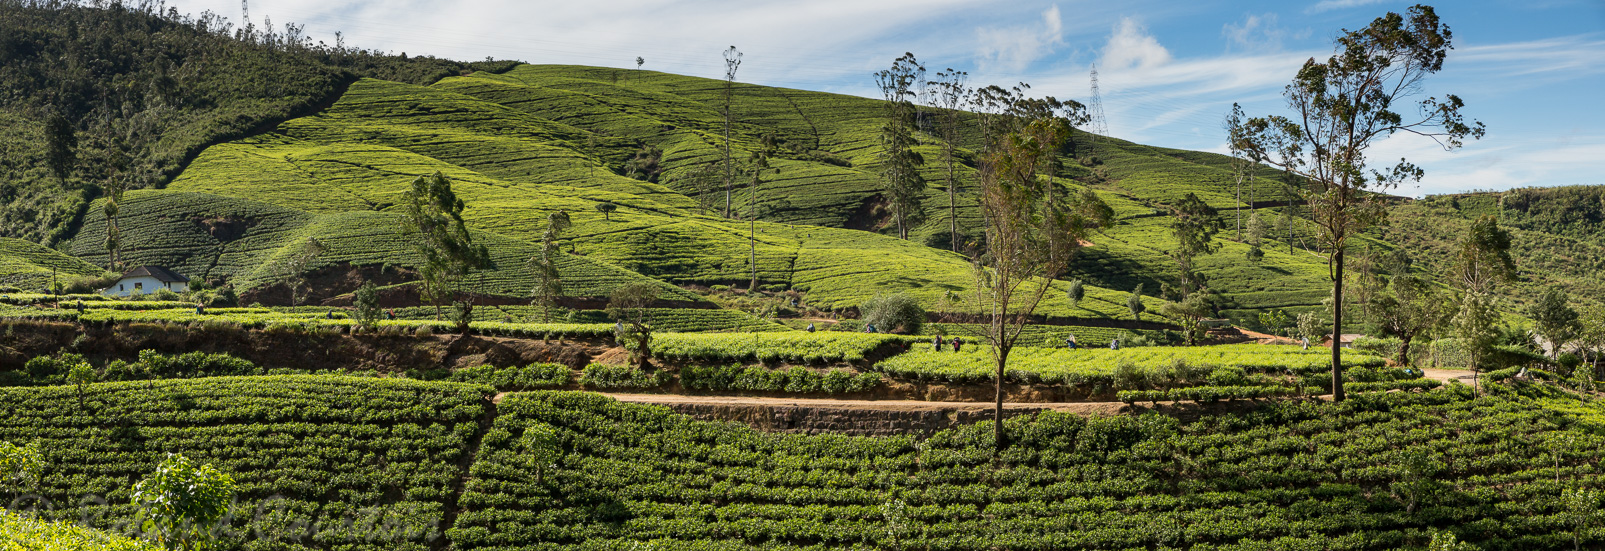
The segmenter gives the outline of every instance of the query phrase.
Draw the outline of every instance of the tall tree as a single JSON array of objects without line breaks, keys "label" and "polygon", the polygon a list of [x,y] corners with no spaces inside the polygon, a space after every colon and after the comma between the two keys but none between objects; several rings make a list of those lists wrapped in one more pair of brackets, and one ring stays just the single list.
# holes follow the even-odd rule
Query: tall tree
[{"label": "tall tree", "polygon": [[1411,344],[1415,339],[1443,325],[1454,312],[1445,306],[1449,303],[1437,287],[1427,281],[1408,273],[1397,274],[1383,284],[1384,288],[1362,294],[1367,297],[1362,303],[1366,313],[1384,333],[1397,337],[1402,341],[1393,360],[1396,365],[1409,365]]},{"label": "tall tree", "polygon": [[1241,212],[1243,203],[1242,198],[1242,191],[1245,178],[1252,172],[1253,165],[1257,163],[1249,158],[1245,142],[1242,138],[1243,130],[1243,121],[1246,115],[1239,104],[1234,103],[1230,112],[1223,123],[1227,134],[1230,157],[1230,167],[1232,171],[1235,184],[1236,205],[1234,205],[1234,218],[1236,229],[1236,241],[1244,242],[1243,226]]},{"label": "tall tree", "polygon": [[424,303],[436,305],[436,320],[440,318],[442,302],[448,299],[462,303],[464,318],[472,318],[473,298],[461,299],[463,279],[477,270],[489,267],[490,259],[488,249],[483,244],[475,244],[461,217],[466,205],[453,192],[450,180],[438,171],[433,174],[415,178],[402,200],[405,210],[408,234],[416,239],[414,245],[422,260],[419,266],[420,282],[420,297]]},{"label": "tall tree", "polygon": [[1580,316],[1580,329],[1577,341],[1580,347],[1587,351],[1593,362],[1591,378],[1597,379],[1605,377],[1605,374],[1600,374],[1601,357],[1605,355],[1605,307],[1593,306],[1585,306],[1585,310]]},{"label": "tall tree", "polygon": [[1544,338],[1551,345],[1551,358],[1558,358],[1563,346],[1574,341],[1582,329],[1578,312],[1570,306],[1568,294],[1563,289],[1552,287],[1544,292],[1536,302],[1529,307],[1526,313],[1534,322],[1536,333]]},{"label": "tall tree", "polygon": [[1190,192],[1172,207],[1172,233],[1177,241],[1177,248],[1170,254],[1177,263],[1179,286],[1176,291],[1183,300],[1203,286],[1201,276],[1194,271],[1193,262],[1196,256],[1214,254],[1222,245],[1212,240],[1223,228],[1218,211]]},{"label": "tall tree", "polygon": [[1139,283],[1129,295],[1127,302],[1128,310],[1132,315],[1134,321],[1140,321],[1140,315],[1146,311],[1146,307],[1142,300],[1144,293],[1144,285]]},{"label": "tall tree", "polygon": [[60,183],[64,187],[76,164],[78,142],[74,125],[61,110],[51,107],[45,124],[46,142],[46,159],[48,165]]},{"label": "tall tree", "polygon": [[[1416,105],[1419,117],[1405,118],[1412,96],[1418,95],[1423,78],[1439,71],[1451,46],[1451,34],[1430,6],[1418,5],[1409,8],[1407,17],[1391,12],[1358,31],[1347,31],[1337,39],[1337,53],[1323,63],[1310,58],[1283,92],[1293,115],[1253,118],[1246,122],[1245,149],[1295,175],[1309,180],[1312,188],[1306,194],[1323,249],[1329,254],[1334,343],[1339,342],[1343,319],[1344,254],[1352,236],[1385,219],[1384,203],[1372,192],[1391,188],[1406,180],[1420,180],[1423,170],[1403,159],[1386,172],[1367,168],[1367,151],[1376,141],[1401,132],[1428,137],[1450,150],[1460,147],[1465,137],[1479,138],[1485,133],[1482,123],[1466,123],[1459,111],[1465,103],[1455,95],[1422,99]],[[1332,346],[1333,399],[1343,401],[1341,346]],[[1279,155],[1271,155],[1271,143],[1281,146]]]},{"label": "tall tree", "polygon": [[374,329],[381,317],[381,313],[377,286],[371,281],[365,281],[353,294],[353,304],[355,312],[355,316],[358,326],[366,330]]},{"label": "tall tree", "polygon": [[559,266],[559,260],[563,253],[560,249],[561,234],[572,225],[569,216],[563,209],[548,215],[546,229],[543,234],[541,251],[529,260],[529,265],[536,279],[536,285],[532,293],[537,304],[541,305],[543,312],[543,322],[552,322],[552,312],[563,292],[562,281]]},{"label": "tall tree", "polygon": [[280,277],[284,280],[289,292],[291,306],[299,306],[310,294],[311,290],[305,273],[317,259],[327,252],[327,248],[316,238],[310,237],[294,246],[280,267]]},{"label": "tall tree", "polygon": [[106,195],[102,207],[107,223],[107,229],[104,243],[108,253],[108,269],[114,271],[122,271],[124,265],[121,257],[122,245],[119,218],[121,204],[126,186],[121,178],[111,178],[105,185]]},{"label": "tall tree", "polygon": [[937,73],[931,89],[932,106],[939,109],[938,127],[942,140],[943,161],[945,168],[945,181],[949,199],[950,249],[957,253],[961,244],[957,224],[956,200],[959,184],[956,168],[958,143],[963,139],[965,115],[962,109],[970,102],[973,91],[968,87],[968,73],[949,68]]},{"label": "tall tree", "polygon": [[881,130],[880,140],[882,145],[881,166],[883,189],[898,227],[899,238],[908,239],[909,226],[919,214],[921,207],[920,198],[926,184],[919,171],[925,160],[914,148],[919,144],[914,134],[915,115],[914,104],[910,99],[915,98],[914,85],[922,81],[925,70],[910,52],[905,54],[893,62],[892,68],[874,73],[875,82],[883,95],[886,118]]},{"label": "tall tree", "polygon": [[1516,274],[1516,266],[1509,253],[1512,242],[1510,233],[1499,226],[1496,217],[1489,215],[1481,217],[1471,224],[1456,251],[1452,268],[1452,280],[1457,287],[1469,293],[1488,294],[1499,284],[1513,280]]},{"label": "tall tree", "polygon": [[733,99],[733,87],[738,69],[741,63],[742,53],[733,45],[723,52],[725,71],[725,80],[723,89],[724,145],[723,158],[725,170],[724,178],[725,196],[724,217],[730,218],[732,211],[733,166],[731,152],[731,129],[733,121],[732,103]]},{"label": "tall tree", "polygon": [[621,286],[611,294],[607,309],[608,314],[617,321],[616,338],[620,344],[629,348],[633,358],[642,369],[650,367],[652,329],[646,320],[648,309],[659,297],[659,288],[650,282],[639,281]]},{"label": "tall tree", "polygon": [[1079,244],[1092,230],[1111,224],[1112,210],[1090,192],[1072,197],[1076,203],[1056,214],[1046,211],[1037,171],[1045,149],[1057,148],[1060,144],[1040,141],[1039,136],[1050,135],[1035,127],[1065,123],[1050,120],[1051,114],[1021,125],[1020,130],[998,135],[983,156],[980,182],[981,204],[986,222],[986,254],[973,257],[976,302],[987,322],[984,336],[995,364],[995,392],[994,433],[996,450],[1001,450],[1006,443],[1002,420],[1003,387],[1007,361],[1033,311],[1052,287],[1053,278],[1062,273]]},{"label": "tall tree", "polygon": [[1451,278],[1461,291],[1458,311],[1451,321],[1453,331],[1470,353],[1470,366],[1474,371],[1474,384],[1478,383],[1477,379],[1481,359],[1485,351],[1499,338],[1497,301],[1493,291],[1499,283],[1510,281],[1515,277],[1515,265],[1509,254],[1511,240],[1509,232],[1499,227],[1494,216],[1483,216],[1471,225],[1456,252]]},{"label": "tall tree", "polygon": [[1250,213],[1250,215],[1247,225],[1246,241],[1250,247],[1246,257],[1251,261],[1257,262],[1263,258],[1264,254],[1262,247],[1263,241],[1267,231],[1267,226],[1257,210]]}]

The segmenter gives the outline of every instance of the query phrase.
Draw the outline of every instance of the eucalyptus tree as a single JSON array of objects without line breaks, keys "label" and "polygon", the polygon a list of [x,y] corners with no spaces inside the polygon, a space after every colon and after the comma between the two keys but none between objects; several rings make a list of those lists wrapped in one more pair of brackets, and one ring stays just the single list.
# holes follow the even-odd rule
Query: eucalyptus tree
[{"label": "eucalyptus tree", "polygon": [[1112,223],[1112,210],[1091,192],[1072,195],[1060,209],[1050,209],[1045,202],[1040,167],[1045,151],[1057,149],[1067,135],[1050,129],[1069,124],[1043,109],[1033,118],[1018,122],[1010,131],[994,135],[995,141],[987,145],[980,173],[980,204],[985,220],[986,253],[972,257],[977,304],[986,323],[983,337],[995,362],[995,384],[994,438],[997,451],[1006,444],[1002,420],[1003,385],[1008,358],[1032,315],[1085,237],[1096,229]]},{"label": "eucalyptus tree", "polygon": [[436,307],[436,320],[440,318],[441,302],[449,298],[461,303],[463,314],[459,320],[459,330],[467,330],[462,318],[472,318],[473,298],[460,299],[462,280],[476,271],[490,266],[489,251],[484,245],[475,243],[462,218],[465,203],[453,193],[450,180],[440,172],[415,178],[402,198],[408,236],[415,238],[414,247],[422,260],[419,266],[421,300]]},{"label": "eucalyptus tree", "polygon": [[571,226],[571,220],[566,211],[560,210],[548,215],[546,229],[543,234],[540,252],[527,262],[535,277],[536,285],[532,291],[535,302],[543,309],[543,322],[552,322],[552,312],[563,292],[559,261],[563,253],[560,248],[561,234]]},{"label": "eucalyptus tree", "polygon": [[876,85],[883,94],[886,119],[881,129],[880,140],[882,146],[881,161],[883,191],[897,225],[899,238],[907,240],[909,226],[919,214],[921,207],[920,197],[925,188],[925,181],[918,169],[926,160],[914,149],[918,144],[915,134],[914,86],[923,80],[925,69],[910,52],[905,54],[893,62],[893,67],[874,73]]},{"label": "eucalyptus tree", "polygon": [[[1387,190],[1405,181],[1419,181],[1424,171],[1404,159],[1384,171],[1369,167],[1367,151],[1380,140],[1401,133],[1430,138],[1449,151],[1460,147],[1466,137],[1479,138],[1485,134],[1482,123],[1466,121],[1460,112],[1465,103],[1456,95],[1432,96],[1415,101],[1425,78],[1441,70],[1451,46],[1451,32],[1430,6],[1415,5],[1404,15],[1389,13],[1359,30],[1347,31],[1337,39],[1337,52],[1326,61],[1308,60],[1283,92],[1291,113],[1245,120],[1240,147],[1298,178],[1308,179],[1311,187],[1304,194],[1328,258],[1332,291],[1334,343],[1342,332],[1345,252],[1351,237],[1386,219],[1385,203],[1375,192]],[[1332,371],[1335,400],[1343,400],[1341,346],[1332,346]]]},{"label": "eucalyptus tree", "polygon": [[931,106],[939,110],[937,117],[937,128],[940,135],[945,173],[945,181],[949,200],[950,250],[959,252],[960,242],[957,220],[956,200],[960,186],[956,169],[958,144],[963,138],[966,117],[963,108],[969,103],[974,92],[968,85],[968,73],[950,68],[937,73],[930,89]]},{"label": "eucalyptus tree", "polygon": [[734,179],[731,151],[731,129],[733,121],[733,114],[732,107],[734,83],[742,58],[742,53],[733,45],[723,52],[725,72],[725,78],[722,97],[723,101],[724,135],[723,149],[725,200],[723,216],[727,218],[731,217],[733,177]]}]

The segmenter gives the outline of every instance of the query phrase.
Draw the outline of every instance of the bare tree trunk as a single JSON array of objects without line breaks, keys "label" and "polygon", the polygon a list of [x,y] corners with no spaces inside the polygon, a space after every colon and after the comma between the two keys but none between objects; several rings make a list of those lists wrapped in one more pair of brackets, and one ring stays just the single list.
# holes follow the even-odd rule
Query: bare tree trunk
[{"label": "bare tree trunk", "polygon": [[749,287],[749,293],[757,293],[757,285],[755,243],[755,235],[756,207],[755,198],[757,194],[761,169],[755,169],[752,186],[749,192],[749,264],[751,272],[751,281]]},{"label": "bare tree trunk", "polygon": [[1399,365],[1410,365],[1409,354],[1410,347],[1414,334],[1408,334],[1401,338],[1402,342],[1394,362]]},{"label": "bare tree trunk", "polygon": [[751,273],[751,281],[749,287],[749,293],[757,293],[757,287],[756,265],[755,246],[755,220],[749,220],[749,262]]},{"label": "bare tree trunk", "polygon": [[956,180],[954,172],[952,147],[950,144],[946,155],[947,175],[947,181],[949,193],[950,205],[950,248],[954,253],[959,251],[956,221]]},{"label": "bare tree trunk", "polygon": [[723,215],[727,219],[731,217],[733,177],[732,172],[730,139],[731,125],[731,117],[729,93],[727,89],[725,112],[724,153],[725,175],[724,179],[725,195],[725,204]]},{"label": "bare tree trunk", "polygon": [[1236,194],[1236,199],[1237,203],[1234,208],[1236,223],[1236,240],[1239,244],[1243,242],[1241,217],[1242,203],[1242,189],[1243,177],[1239,174],[1236,180],[1237,185]]},{"label": "bare tree trunk", "polygon": [[[1006,363],[1011,347],[1002,345],[1001,338],[996,346],[996,375],[994,421],[994,456],[998,455],[1005,447],[1005,434],[1003,424],[1004,382]],[[1002,327],[998,327],[1000,337],[1001,335]]]},{"label": "bare tree trunk", "polygon": [[1343,307],[1344,252],[1339,246],[1333,256],[1335,275],[1333,283],[1333,313],[1334,311],[1332,334],[1332,374],[1334,402],[1341,402],[1346,398],[1343,386],[1343,373],[1341,365],[1341,339]]}]

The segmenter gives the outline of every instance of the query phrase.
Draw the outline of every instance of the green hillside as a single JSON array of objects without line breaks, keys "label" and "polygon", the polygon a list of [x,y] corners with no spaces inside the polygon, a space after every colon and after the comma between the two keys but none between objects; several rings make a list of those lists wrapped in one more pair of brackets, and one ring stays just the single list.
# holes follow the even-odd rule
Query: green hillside
[{"label": "green hillside", "polygon": [[30,291],[49,289],[53,277],[65,284],[68,279],[80,276],[101,276],[104,270],[81,259],[31,242],[10,238],[0,238],[0,285],[7,285]]},{"label": "green hillside", "polygon": [[[476,228],[528,243],[539,237],[546,213],[561,209],[574,216],[576,248],[627,269],[675,284],[744,284],[749,277],[745,223],[702,214],[702,203],[722,209],[722,189],[710,200],[687,196],[690,174],[721,159],[720,82],[652,72],[614,76],[610,70],[563,66],[521,66],[502,74],[477,73],[424,86],[361,80],[327,111],[280,125],[275,133],[209,148],[167,189],[244,197],[311,212],[383,211],[391,208],[411,177],[439,170],[454,179],[469,208],[465,217]],[[810,304],[830,308],[850,307],[879,292],[908,291],[932,305],[949,290],[965,295],[971,284],[968,259],[923,246],[925,237],[946,237],[945,190],[933,185],[925,202],[931,215],[909,243],[839,227],[877,227],[878,221],[859,216],[879,192],[876,152],[877,103],[863,98],[743,85],[734,94],[742,117],[733,146],[739,159],[767,131],[791,147],[775,163],[781,170],[759,190],[757,263],[760,283],[805,291]],[[1221,159],[1103,139],[1095,148],[1107,166],[1125,167],[1133,176],[1099,184],[1100,195],[1115,208],[1122,222],[1095,239],[1073,271],[1095,286],[1081,308],[1071,308],[1056,292],[1042,311],[1060,317],[1125,317],[1124,293],[1142,282],[1153,295],[1174,269],[1166,253],[1170,235],[1156,209],[1193,181],[1208,200],[1226,209],[1231,177]],[[1323,283],[1308,276],[1325,266],[1317,256],[1272,254],[1258,265],[1239,261],[1247,248],[1234,245],[1201,264],[1231,297],[1234,315],[1270,307],[1309,308],[1319,304]],[[663,150],[661,185],[620,176],[623,161],[644,144]],[[973,235],[979,224],[973,202],[960,205],[961,224]],[[749,210],[746,185],[731,194],[738,216]],[[611,218],[595,212],[594,204],[605,201],[621,206]],[[1262,178],[1254,193],[1268,197],[1276,183]],[[1072,161],[1068,176],[1091,172]],[[1071,177],[1058,182],[1067,189],[1084,186]],[[939,180],[935,164],[927,164],[928,179]]]},{"label": "green hillside", "polygon": [[[140,20],[147,25],[108,33],[105,40],[131,51],[168,51],[169,63],[204,51],[217,70],[190,74],[238,73],[237,78],[186,77],[173,83],[182,99],[162,118],[132,99],[116,113],[77,99],[68,103],[85,151],[78,171],[52,188],[37,134],[40,110],[0,110],[10,120],[0,140],[16,144],[1,169],[9,170],[0,233],[50,243],[73,237],[70,252],[102,264],[105,223],[95,202],[108,171],[106,147],[124,152],[138,166],[131,186],[165,189],[133,192],[127,208],[129,260],[167,265],[244,290],[273,285],[289,245],[312,236],[338,245],[315,269],[349,266],[407,276],[415,260],[396,230],[395,203],[412,178],[441,171],[468,204],[466,220],[496,251],[497,268],[475,284],[482,293],[524,298],[532,281],[520,268],[541,235],[547,214],[563,209],[576,221],[566,245],[578,255],[570,296],[600,297],[617,285],[592,283],[646,277],[674,286],[746,285],[754,271],[762,288],[801,291],[803,304],[821,310],[846,310],[879,293],[907,291],[932,308],[950,294],[967,298],[973,281],[969,259],[949,251],[949,218],[955,218],[964,243],[980,242],[981,221],[974,197],[974,157],[982,139],[977,115],[961,114],[957,203],[950,216],[939,139],[925,126],[917,134],[927,188],[908,242],[897,240],[881,191],[879,130],[885,114],[878,99],[736,83],[731,89],[733,186],[722,190],[725,81],[649,71],[502,62],[461,63],[323,46],[296,48],[270,35],[215,30],[189,49],[155,40],[153,32],[200,32],[219,22],[140,10],[116,13],[72,6],[59,20],[84,28],[103,20]],[[1240,187],[1226,156],[1150,146],[1077,132],[1059,153],[1054,185],[1065,193],[1091,188],[1115,212],[1118,223],[1095,234],[1064,275],[1090,283],[1089,299],[1074,308],[1056,291],[1038,312],[1056,318],[1125,318],[1125,296],[1140,283],[1150,297],[1177,278],[1167,209],[1192,192],[1218,210],[1231,227],[1255,205],[1268,223],[1282,216],[1290,189],[1282,177],[1262,166]],[[1311,226],[1295,212],[1287,229],[1267,237],[1265,258],[1251,262],[1233,227],[1219,236],[1224,248],[1195,262],[1219,300],[1219,314],[1250,325],[1263,310],[1317,311],[1329,292],[1325,258],[1304,250],[1313,245]],[[1553,282],[1560,273],[1575,293],[1597,299],[1605,292],[1589,275],[1599,235],[1535,213],[1521,238],[1531,282]],[[1399,229],[1376,232],[1383,248],[1452,241],[1465,217],[1401,205]],[[49,9],[6,3],[7,23],[67,57],[105,55],[104,47],[69,48],[60,30],[46,25]],[[64,83],[79,96],[100,90],[99,80],[35,64],[30,56],[3,74],[25,93]],[[163,61],[148,52],[118,56],[109,70],[130,80],[159,82]],[[748,158],[768,134],[780,145],[756,192],[749,188]],[[155,117],[159,142],[119,143],[94,138]],[[150,200],[173,192],[244,199],[255,203],[219,220],[196,195]],[[1422,273],[1442,273],[1442,253],[1423,252]],[[618,205],[618,213],[605,217],[594,208],[603,202]],[[90,114],[120,122],[104,128],[88,123]],[[1144,321],[1159,321],[1157,300],[1151,299]],[[747,218],[757,218],[750,254]],[[948,301],[946,308],[962,312],[974,306]]]},{"label": "green hillside", "polygon": [[[596,138],[597,148],[589,151],[591,133],[442,88],[462,88],[467,76],[424,87],[372,80],[359,81],[327,112],[282,124],[278,133],[210,148],[167,188],[171,191],[228,195],[326,214],[390,210],[411,178],[439,170],[448,176],[468,206],[464,219],[478,229],[529,244],[540,237],[546,214],[560,209],[570,213],[576,226],[570,231],[577,251],[647,276],[677,284],[744,284],[749,277],[745,223],[696,213],[696,202],[663,186],[619,176],[611,164],[638,146],[608,148],[616,139]],[[827,308],[849,308],[877,293],[906,290],[932,304],[948,291],[963,292],[971,286],[970,262],[961,256],[876,234],[767,220],[757,225],[759,283],[804,291],[810,304]],[[1063,317],[1119,317],[1124,315],[1124,292],[1094,288],[1080,307],[1072,309],[1060,296],[1051,297],[1046,312]],[[603,201],[620,205],[619,213],[605,217],[593,208]],[[92,216],[84,231],[92,234],[98,219]],[[665,141],[665,159],[672,159],[675,150]],[[873,187],[873,173],[858,175]],[[805,197],[813,192],[804,188],[794,193]]]},{"label": "green hillside", "polygon": [[1557,188],[1522,189],[1500,192],[1437,196],[1399,206],[1390,213],[1392,223],[1378,232],[1382,238],[1403,247],[1418,260],[1418,266],[1430,273],[1442,273],[1451,264],[1456,244],[1473,221],[1483,216],[1495,216],[1512,234],[1512,255],[1518,267],[1519,280],[1502,290],[1514,307],[1533,303],[1546,289],[1559,287],[1577,300],[1596,306],[1605,306],[1605,186],[1576,186]]},{"label": "green hillside", "polygon": [[[124,259],[132,265],[164,265],[197,280],[229,280],[242,292],[283,279],[287,260],[308,237],[318,239],[326,248],[311,268],[365,266],[372,268],[414,266],[419,262],[419,254],[397,229],[403,223],[398,213],[359,211],[316,214],[246,199],[194,193],[163,191],[134,191],[126,195],[119,219],[125,247]],[[507,296],[527,296],[536,283],[525,262],[538,252],[535,245],[484,232],[475,236],[491,250],[495,268],[476,275],[469,282],[477,292]],[[578,297],[605,297],[621,284],[648,279],[603,261],[576,255],[564,255],[561,266],[565,279],[564,295]],[[72,252],[82,258],[105,263],[106,253],[93,239],[77,239]],[[660,284],[662,299],[694,302],[703,300],[674,286]],[[105,215],[92,214],[85,223],[81,236],[105,235]]]},{"label": "green hillside", "polygon": [[[322,102],[331,101],[352,81],[364,75],[420,84],[476,69],[495,70],[510,68],[511,62],[463,62],[313,43],[302,32],[257,26],[246,29],[211,11],[192,16],[158,3],[40,2],[0,0],[0,159],[0,235],[53,244],[70,237],[89,202],[118,184],[133,189],[161,187],[208,145],[252,134],[263,126],[315,111]],[[51,162],[51,144],[64,144],[71,155],[58,165]]]}]

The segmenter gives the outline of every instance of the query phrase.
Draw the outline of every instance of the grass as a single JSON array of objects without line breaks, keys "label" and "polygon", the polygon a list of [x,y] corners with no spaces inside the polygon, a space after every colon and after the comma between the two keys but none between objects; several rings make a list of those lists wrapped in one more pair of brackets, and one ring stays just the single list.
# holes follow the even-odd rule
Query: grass
[{"label": "grass", "polygon": [[[316,237],[328,250],[313,263],[312,269],[333,264],[384,267],[414,267],[419,258],[411,242],[398,230],[403,218],[397,213],[365,211],[315,214],[252,200],[207,194],[164,191],[139,191],[127,193],[119,220],[125,244],[124,258],[130,265],[153,264],[169,267],[194,279],[229,279],[242,291],[281,280],[284,264],[307,237]],[[479,292],[508,296],[528,296],[536,281],[524,263],[539,252],[536,245],[481,231],[475,236],[491,250],[494,269],[471,276],[466,282]],[[565,255],[560,264],[567,297],[605,297],[624,283],[652,280],[589,256]],[[83,235],[91,236],[105,232],[105,218],[96,208],[85,224]],[[659,284],[661,298],[695,302],[700,298],[675,287]],[[105,252],[79,239],[73,250],[79,257],[103,261]],[[208,232],[208,223],[238,230]]]},{"label": "grass", "polygon": [[0,550],[7,551],[41,550],[56,551],[157,551],[162,547],[140,540],[118,536],[82,527],[70,522],[58,521],[46,521],[15,513],[0,507],[0,534],[5,534],[6,539],[0,542]]},{"label": "grass", "polygon": [[[1017,348],[1010,354],[1007,371],[1018,380],[1074,385],[1086,380],[1112,377],[1119,369],[1129,369],[1146,379],[1150,373],[1164,370],[1211,369],[1235,367],[1254,373],[1287,374],[1308,374],[1320,372],[1330,367],[1330,353],[1322,350],[1302,350],[1297,347],[1243,344],[1201,347],[1130,347],[1117,350],[1090,348],[1074,350],[1042,348]],[[910,352],[885,359],[876,364],[875,369],[900,377],[957,382],[983,382],[995,379],[995,366],[989,346],[969,346],[956,353],[949,350],[934,352],[927,346],[916,346]],[[1344,366],[1349,367],[1378,367],[1386,364],[1382,358],[1353,352],[1344,355]],[[1188,367],[1176,368],[1178,362]]]},{"label": "grass", "polygon": [[71,278],[79,276],[103,276],[104,270],[83,260],[34,243],[17,239],[0,237],[0,285],[6,285],[29,291],[48,291],[54,277],[64,284]]}]

